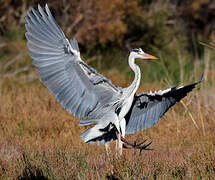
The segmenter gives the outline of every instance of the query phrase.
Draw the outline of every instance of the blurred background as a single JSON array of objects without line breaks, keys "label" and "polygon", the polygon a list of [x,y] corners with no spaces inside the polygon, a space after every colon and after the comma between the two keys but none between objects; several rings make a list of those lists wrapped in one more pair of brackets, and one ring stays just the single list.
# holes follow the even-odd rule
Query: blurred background
[{"label": "blurred background", "polygon": [[[215,0],[98,0],[4,0],[0,0],[0,99],[3,103],[0,108],[0,176],[23,177],[29,173],[34,175],[38,173],[50,178],[62,177],[67,178],[70,172],[83,178],[86,174],[86,168],[91,177],[99,177],[105,173],[110,176],[112,166],[105,165],[106,158],[102,161],[96,159],[94,164],[87,163],[93,153],[102,157],[103,149],[82,143],[79,134],[85,129],[78,127],[79,121],[70,116],[56,101],[42,84],[36,69],[31,65],[32,61],[28,54],[25,36],[25,23],[26,11],[37,7],[38,2],[43,8],[47,2],[54,17],[68,38],[76,37],[79,43],[82,58],[89,64],[109,78],[118,86],[127,87],[133,79],[133,73],[130,69],[127,62],[130,49],[141,47],[146,52],[160,58],[159,62],[136,62],[141,66],[142,76],[140,91],[164,89],[179,84],[187,84],[198,80],[204,71],[205,77],[201,85],[192,93],[172,110],[154,127],[132,137],[141,139],[145,136],[153,140],[156,147],[161,152],[150,152],[138,162],[144,164],[141,171],[135,172],[137,164],[132,159],[132,153],[126,155],[127,162],[122,161],[112,162],[114,167],[121,167],[124,171],[115,171],[116,177],[130,176],[129,166],[135,173],[131,175],[135,178],[142,177],[142,172],[147,172],[149,177],[156,177],[165,173],[169,177],[209,177],[215,174],[215,154],[214,149],[215,121],[215,79]],[[68,162],[61,158],[72,158],[74,162]],[[178,164],[172,161],[177,158]],[[166,160],[168,164],[161,164]],[[167,172],[165,168],[171,167]],[[170,153],[165,156],[166,152]]]},{"label": "blurred background", "polygon": [[209,0],[188,0],[184,1],[174,0],[114,0],[110,2],[107,0],[75,0],[71,1],[67,0],[40,1],[22,0],[7,0],[0,3],[0,53],[1,73],[7,77],[13,74],[17,74],[21,71],[27,71],[30,67],[24,66],[31,64],[27,51],[25,43],[25,21],[26,11],[33,7],[37,9],[37,4],[40,3],[43,7],[47,2],[57,22],[63,30],[68,38],[76,37],[80,46],[82,56],[88,63],[92,64],[102,71],[113,69],[127,75],[131,73],[127,65],[127,57],[130,49],[140,47],[145,51],[159,57],[162,61],[158,64],[148,65],[143,70],[144,74],[143,81],[159,81],[168,77],[174,84],[188,78],[199,78],[199,74],[195,73],[206,71],[206,80],[209,72],[214,78],[214,63],[209,61],[214,58],[214,53],[205,48],[200,42],[210,43],[215,38],[213,35],[215,24],[215,1]]}]

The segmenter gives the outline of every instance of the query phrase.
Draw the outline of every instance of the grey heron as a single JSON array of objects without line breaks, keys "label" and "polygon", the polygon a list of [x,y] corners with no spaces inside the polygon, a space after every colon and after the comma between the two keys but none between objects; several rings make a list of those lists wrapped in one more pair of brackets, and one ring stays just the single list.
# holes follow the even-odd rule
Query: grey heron
[{"label": "grey heron", "polygon": [[135,75],[133,82],[126,88],[121,88],[117,87],[108,79],[87,64],[81,59],[78,44],[75,38],[69,41],[61,29],[55,21],[49,9],[47,3],[44,10],[38,4],[38,11],[31,9],[31,12],[27,11],[26,24],[26,33],[27,43],[33,63],[37,68],[40,74],[42,81],[45,85],[56,98],[59,103],[71,114],[80,119],[80,126],[94,125],[81,134],[83,141],[87,143],[93,143],[104,144],[108,143],[112,140],[118,139],[120,149],[122,149],[123,144],[128,147],[129,146],[141,149],[147,149],[148,145],[133,144],[125,139],[125,134],[132,134],[138,131],[143,130],[152,126],[162,117],[169,108],[178,102],[199,83],[200,83],[203,77],[198,82],[185,86],[179,88],[175,87],[153,93],[147,93],[135,94],[140,84],[141,74],[139,66],[135,63],[135,59],[154,60],[158,58],[145,53],[141,48],[131,50],[129,57],[128,62]]}]

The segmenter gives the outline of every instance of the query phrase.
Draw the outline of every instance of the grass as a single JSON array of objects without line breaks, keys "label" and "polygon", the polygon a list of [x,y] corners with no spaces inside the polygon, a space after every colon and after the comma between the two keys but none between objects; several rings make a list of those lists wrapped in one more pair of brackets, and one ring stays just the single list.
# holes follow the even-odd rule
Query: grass
[{"label": "grass", "polygon": [[[155,150],[151,151],[146,151],[140,156],[132,150],[124,150],[122,158],[115,158],[115,142],[111,143],[112,156],[107,157],[103,146],[91,145],[82,142],[80,135],[86,128],[84,127],[79,127],[79,120],[68,114],[42,84],[38,79],[38,74],[35,69],[30,66],[28,70],[20,73],[13,73],[18,69],[31,64],[31,60],[27,54],[26,42],[21,38],[15,37],[6,41],[6,46],[0,49],[0,66],[1,70],[0,75],[0,100],[1,104],[0,111],[0,175],[1,179],[197,179],[213,179],[215,176],[215,142],[214,138],[215,126],[215,94],[214,96],[215,85],[214,81],[215,75],[215,65],[213,61],[215,55],[213,51],[205,50],[205,55],[200,59],[193,61],[190,55],[184,54],[182,50],[173,58],[164,54],[158,54],[161,59],[159,63],[139,63],[143,72],[141,85],[138,92],[152,90],[164,89],[181,82],[185,84],[196,81],[200,78],[202,72],[206,70],[206,77],[202,83],[180,103],[166,113],[166,115],[153,127],[142,132],[126,136],[132,141],[136,140],[141,141],[146,138],[154,143],[150,146]],[[118,54],[117,56],[107,53],[107,57],[99,58],[99,61],[89,58],[88,62],[119,86],[124,87],[128,86],[133,79],[133,74],[127,66],[126,55]],[[24,54],[11,64],[3,71],[5,64],[20,53]],[[10,74],[10,76],[3,76],[6,74]]]},{"label": "grass", "polygon": [[[2,85],[0,116],[0,174],[2,179],[14,178],[21,179],[31,178],[56,179],[146,179],[158,179],[162,178],[169,179],[177,179],[192,178],[196,177],[209,179],[215,176],[215,143],[214,139],[215,125],[214,103],[215,97],[213,93],[209,94],[205,88],[196,89],[183,101],[187,109],[187,111],[181,103],[172,109],[154,127],[127,137],[130,139],[140,141],[146,138],[153,141],[151,147],[155,150],[145,152],[140,156],[132,150],[124,150],[122,158],[116,158],[114,155],[115,143],[111,143],[113,155],[108,159],[103,146],[84,144],[78,135],[86,129],[78,126],[79,120],[74,118],[67,113],[43,85],[39,81],[17,85],[17,78],[16,77],[3,80]],[[128,83],[125,79],[121,81],[116,77],[121,75],[116,71],[111,71],[105,75],[112,79],[118,85],[123,86]],[[155,84],[146,84],[146,89],[150,87],[158,88],[159,86]],[[191,114],[198,127],[195,126],[189,114]],[[209,104],[208,97],[212,104]]]}]

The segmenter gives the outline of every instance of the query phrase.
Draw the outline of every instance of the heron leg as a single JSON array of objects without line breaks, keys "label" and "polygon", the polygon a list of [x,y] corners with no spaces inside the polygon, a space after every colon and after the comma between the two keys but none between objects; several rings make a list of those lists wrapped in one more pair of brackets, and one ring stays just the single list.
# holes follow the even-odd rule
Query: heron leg
[{"label": "heron leg", "polygon": [[116,133],[117,138],[116,145],[116,156],[121,156],[122,154],[122,149],[121,145],[122,147],[121,134],[117,132]]},{"label": "heron leg", "polygon": [[120,132],[117,132],[116,136],[117,135],[116,149],[117,155],[121,156],[122,154],[123,145],[124,143],[122,142],[121,138],[122,136],[124,139],[125,135],[126,122],[124,118],[120,120]]},{"label": "heron leg", "polygon": [[124,139],[125,135],[126,123],[126,121],[124,117],[120,122],[120,127],[121,133],[119,139],[119,147],[120,155],[122,155],[123,144],[124,144],[121,139],[122,136]]},{"label": "heron leg", "polygon": [[120,135],[119,136],[118,140],[119,152],[120,157],[122,155],[123,143],[121,140]]}]

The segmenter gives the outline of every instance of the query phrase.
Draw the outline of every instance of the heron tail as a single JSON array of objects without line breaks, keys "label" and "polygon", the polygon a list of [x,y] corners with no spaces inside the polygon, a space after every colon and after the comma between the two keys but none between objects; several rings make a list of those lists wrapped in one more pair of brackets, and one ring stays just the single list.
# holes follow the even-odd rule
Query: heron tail
[{"label": "heron tail", "polygon": [[102,131],[101,132],[101,127],[100,125],[96,125],[88,129],[80,135],[80,136],[84,142],[89,143],[90,143],[90,141],[94,142],[91,140],[93,140],[101,136],[106,132]]}]

